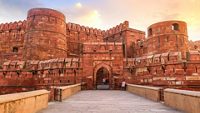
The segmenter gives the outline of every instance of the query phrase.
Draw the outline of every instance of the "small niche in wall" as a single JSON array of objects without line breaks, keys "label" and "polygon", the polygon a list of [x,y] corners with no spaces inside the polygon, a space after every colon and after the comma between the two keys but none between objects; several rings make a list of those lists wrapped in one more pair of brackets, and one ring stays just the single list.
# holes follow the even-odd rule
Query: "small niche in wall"
[{"label": "small niche in wall", "polygon": [[149,28],[148,31],[148,36],[150,36],[154,33],[152,33],[152,28]]},{"label": "small niche in wall", "polygon": [[172,24],[172,30],[179,31],[179,25],[177,23],[173,23],[175,24]]},{"label": "small niche in wall", "polygon": [[12,52],[17,53],[18,53],[18,49],[19,51],[18,47],[13,47],[12,50]]}]

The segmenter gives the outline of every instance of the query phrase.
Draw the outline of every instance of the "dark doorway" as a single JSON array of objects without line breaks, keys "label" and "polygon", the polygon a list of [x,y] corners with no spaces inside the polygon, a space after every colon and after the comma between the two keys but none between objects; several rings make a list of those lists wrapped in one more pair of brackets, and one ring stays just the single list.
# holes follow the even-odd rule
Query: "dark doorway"
[{"label": "dark doorway", "polygon": [[96,89],[97,89],[101,90],[99,89],[106,90],[110,88],[109,85],[110,80],[109,79],[109,71],[105,68],[103,67],[99,69],[96,74]]}]

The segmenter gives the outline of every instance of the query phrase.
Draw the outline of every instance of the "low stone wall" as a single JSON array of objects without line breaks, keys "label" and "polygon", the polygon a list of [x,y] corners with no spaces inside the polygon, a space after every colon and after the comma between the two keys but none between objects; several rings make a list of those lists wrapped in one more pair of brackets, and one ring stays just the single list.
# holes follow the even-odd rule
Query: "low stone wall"
[{"label": "low stone wall", "polygon": [[75,94],[80,91],[81,91],[81,83],[79,84],[71,85],[63,87],[59,87],[55,88],[55,100],[57,101],[61,101]]},{"label": "low stone wall", "polygon": [[47,107],[48,105],[48,103],[49,91],[45,90],[39,90],[35,91],[27,92],[11,94],[4,95],[0,95],[0,113],[35,113]]},{"label": "low stone wall", "polygon": [[165,89],[164,92],[164,100],[165,104],[176,109],[181,110],[188,113],[200,113],[200,92],[194,91],[181,90],[173,89]]},{"label": "low stone wall", "polygon": [[125,89],[129,92],[136,94],[140,96],[142,96],[151,100],[156,101],[160,101],[161,99],[161,92],[162,88],[158,87],[153,87],[143,86],[139,85],[127,84],[127,89]]}]

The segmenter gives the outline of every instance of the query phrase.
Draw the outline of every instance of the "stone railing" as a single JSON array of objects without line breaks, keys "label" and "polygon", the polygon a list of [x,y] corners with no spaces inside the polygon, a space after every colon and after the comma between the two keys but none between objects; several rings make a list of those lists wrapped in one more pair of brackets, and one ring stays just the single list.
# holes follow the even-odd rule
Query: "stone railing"
[{"label": "stone railing", "polygon": [[79,84],[72,85],[61,87],[59,87],[55,88],[55,100],[57,101],[61,101],[75,94],[80,91],[81,91],[81,85],[82,87],[81,83]]},{"label": "stone railing", "polygon": [[127,84],[127,86],[126,90],[129,92],[136,94],[140,96],[142,96],[151,100],[156,101],[160,101],[161,99],[161,92],[162,88],[158,87],[141,86],[139,85]]},{"label": "stone railing", "polygon": [[44,90],[39,90],[35,91],[27,92],[11,94],[4,95],[0,95],[0,113],[35,113],[47,107],[48,106],[49,92],[50,91]]},{"label": "stone railing", "polygon": [[164,92],[164,101],[166,105],[188,113],[200,113],[200,92],[194,91],[179,90],[175,89],[165,89]]}]

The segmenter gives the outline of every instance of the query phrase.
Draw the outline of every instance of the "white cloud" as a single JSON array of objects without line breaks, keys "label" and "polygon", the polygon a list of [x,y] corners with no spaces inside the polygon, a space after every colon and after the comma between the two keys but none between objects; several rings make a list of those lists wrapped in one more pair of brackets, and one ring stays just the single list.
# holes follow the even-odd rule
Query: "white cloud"
[{"label": "white cloud", "polygon": [[79,2],[75,4],[75,7],[78,8],[82,8],[82,4]]},{"label": "white cloud", "polygon": [[83,15],[77,18],[76,21],[79,23],[86,24],[88,26],[97,27],[97,28],[101,27],[102,23],[102,21],[101,16],[97,10],[93,10],[91,11],[90,11]]}]

